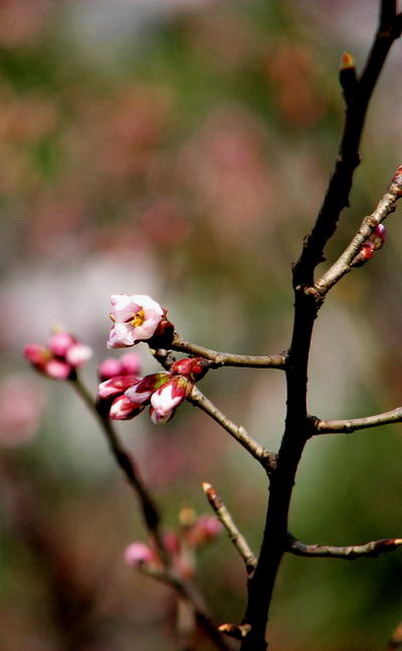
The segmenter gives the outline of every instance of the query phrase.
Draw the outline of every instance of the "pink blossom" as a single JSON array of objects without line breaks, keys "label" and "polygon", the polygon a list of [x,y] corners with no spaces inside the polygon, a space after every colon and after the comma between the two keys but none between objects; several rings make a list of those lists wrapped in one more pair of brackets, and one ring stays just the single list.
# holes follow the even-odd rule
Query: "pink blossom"
[{"label": "pink blossom", "polygon": [[98,375],[100,380],[104,381],[112,378],[118,376],[122,375],[121,371],[121,367],[120,360],[113,358],[105,358],[98,367]]},{"label": "pink blossom", "polygon": [[109,417],[116,420],[125,420],[130,419],[137,415],[144,409],[144,405],[139,404],[132,402],[126,395],[121,395],[114,400],[110,408]]},{"label": "pink blossom", "polygon": [[139,542],[134,542],[128,546],[125,550],[124,555],[125,561],[130,565],[135,567],[139,567],[144,564],[148,564],[157,561],[157,557],[154,551],[147,545],[143,543]]},{"label": "pink blossom", "polygon": [[165,313],[162,307],[150,297],[146,295],[121,295],[111,295],[112,311],[110,317],[114,323],[108,338],[107,345],[108,348],[114,348],[132,346],[138,342],[150,339],[154,334]]},{"label": "pink blossom", "polygon": [[73,377],[75,370],[90,358],[92,354],[92,350],[87,346],[81,343],[68,332],[60,331],[53,335],[48,341],[48,346],[46,347],[35,344],[28,344],[24,350],[24,354],[27,360],[33,365],[35,369],[51,378],[64,380]]}]

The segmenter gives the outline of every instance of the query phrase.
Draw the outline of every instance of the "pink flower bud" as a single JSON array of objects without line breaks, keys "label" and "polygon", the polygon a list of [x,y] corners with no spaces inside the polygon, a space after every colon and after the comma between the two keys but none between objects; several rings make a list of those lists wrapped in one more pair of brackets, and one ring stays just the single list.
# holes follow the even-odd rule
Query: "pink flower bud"
[{"label": "pink flower bud", "polygon": [[123,394],[129,387],[133,387],[135,385],[140,381],[138,378],[131,376],[117,376],[103,382],[98,386],[98,397],[102,399],[108,399]]},{"label": "pink flower bud", "polygon": [[140,413],[144,408],[144,406],[139,404],[133,403],[127,396],[123,395],[116,398],[113,402],[110,409],[109,413],[109,417],[116,420],[125,420],[130,419],[134,417]]},{"label": "pink flower bud", "polygon": [[172,374],[178,374],[183,376],[194,382],[200,379],[205,375],[209,368],[209,362],[205,358],[199,357],[192,358],[187,358],[174,362],[171,368]]},{"label": "pink flower bud", "polygon": [[177,407],[189,394],[193,388],[193,384],[188,380],[181,376],[175,376],[152,394],[151,399],[151,405],[154,411],[151,413],[151,417],[154,422],[159,424],[166,421],[166,417],[170,418]]},{"label": "pink flower bud", "polygon": [[55,358],[49,360],[45,367],[44,372],[45,374],[54,379],[58,379],[63,380],[69,378],[73,371],[73,367],[66,362]]},{"label": "pink flower bud", "polygon": [[24,354],[27,360],[38,370],[44,372],[45,367],[47,363],[51,357],[50,351],[44,347],[36,344],[27,344],[24,349]]},{"label": "pink flower bud", "polygon": [[55,355],[61,357],[65,357],[68,350],[76,343],[76,339],[70,334],[66,332],[62,331],[53,335],[48,341],[48,346],[51,352]]},{"label": "pink flower bud", "polygon": [[157,561],[156,553],[147,545],[143,543],[139,542],[134,542],[125,549],[124,556],[126,563],[134,567],[139,567],[144,564],[148,564]]},{"label": "pink flower bud", "polygon": [[92,355],[92,350],[90,347],[80,343],[75,343],[67,350],[65,356],[68,363],[75,368],[79,367],[89,359]]},{"label": "pink flower bud", "polygon": [[138,342],[150,339],[154,334],[165,313],[162,307],[150,297],[146,295],[121,295],[111,295],[112,311],[110,316],[114,324],[108,338],[107,347],[112,348],[132,346]]},{"label": "pink flower bud", "polygon": [[171,374],[162,372],[147,375],[134,386],[126,391],[125,395],[131,399],[134,403],[148,404],[153,393],[162,386],[169,381],[170,375]]},{"label": "pink flower bud", "polygon": [[187,542],[194,547],[197,547],[214,539],[222,533],[223,527],[220,521],[214,515],[200,515],[192,528],[187,533]]},{"label": "pink flower bud", "polygon": [[123,375],[121,369],[121,365],[120,360],[113,358],[106,358],[98,367],[98,375],[101,381],[104,381],[117,376]]},{"label": "pink flower bud", "polygon": [[133,376],[137,375],[141,372],[142,364],[141,357],[136,353],[132,352],[128,352],[120,357],[121,373],[123,375],[129,375]]}]

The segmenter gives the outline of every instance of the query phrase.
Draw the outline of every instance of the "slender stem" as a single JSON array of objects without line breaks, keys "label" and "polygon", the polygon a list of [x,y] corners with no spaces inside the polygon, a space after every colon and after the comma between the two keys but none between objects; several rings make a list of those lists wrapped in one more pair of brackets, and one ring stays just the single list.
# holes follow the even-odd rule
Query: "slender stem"
[{"label": "slender stem", "polygon": [[307,557],[337,558],[339,559],[352,560],[363,557],[376,557],[384,553],[390,552],[402,546],[402,539],[386,539],[371,541],[362,545],[340,546],[333,546],[313,544],[306,544],[290,536],[289,539],[287,551],[295,555]]},{"label": "slender stem", "polygon": [[201,409],[210,416],[218,423],[256,459],[269,471],[274,469],[276,464],[276,455],[268,451],[259,443],[250,436],[244,427],[237,425],[230,420],[195,386],[187,400]]},{"label": "slender stem", "polygon": [[257,560],[247,542],[235,524],[230,513],[224,503],[222,499],[215,489],[208,483],[203,483],[203,489],[211,506],[214,510],[217,516],[227,531],[230,539],[237,550],[245,562],[247,574],[251,574],[257,565]]},{"label": "slender stem", "polygon": [[381,199],[375,211],[369,216],[365,217],[359,230],[348,246],[339,258],[315,284],[315,289],[322,297],[346,274],[351,270],[354,260],[362,245],[373,232],[376,226],[386,219],[396,208],[396,202],[402,197],[402,166],[400,166],[394,176],[386,194]]},{"label": "slender stem", "polygon": [[286,364],[286,355],[284,354],[259,356],[236,354],[220,352],[186,341],[176,332],[170,349],[189,354],[203,357],[211,361],[210,368],[216,368],[226,366],[260,368],[265,368],[284,369]]},{"label": "slender stem", "polygon": [[319,420],[315,422],[315,434],[346,433],[351,433],[357,430],[371,428],[384,425],[402,422],[402,407],[399,407],[393,410],[379,414],[360,418],[344,420]]},{"label": "slender stem", "polygon": [[165,546],[160,528],[160,515],[154,499],[141,478],[135,462],[132,456],[122,445],[109,418],[98,408],[90,393],[78,377],[71,381],[73,387],[96,418],[102,430],[105,435],[111,451],[118,465],[124,473],[129,484],[135,491],[139,500],[144,520],[150,534],[154,539],[162,560],[168,566],[170,563],[170,558]]}]

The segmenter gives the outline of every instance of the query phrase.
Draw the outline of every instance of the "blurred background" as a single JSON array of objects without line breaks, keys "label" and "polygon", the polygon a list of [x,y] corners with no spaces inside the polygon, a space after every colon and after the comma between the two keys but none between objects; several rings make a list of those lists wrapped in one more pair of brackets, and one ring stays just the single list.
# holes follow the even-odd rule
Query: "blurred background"
[{"label": "blurred background", "polygon": [[[290,0],[278,3],[273,0],[3,0],[0,4],[0,162],[1,279],[0,474],[1,497],[0,624],[3,651],[78,649],[82,651],[175,651],[173,593],[125,565],[122,552],[131,541],[147,539],[132,493],[116,468],[97,425],[68,385],[33,374],[21,356],[26,342],[45,343],[53,326],[62,325],[95,350],[83,373],[84,381],[96,392],[96,367],[105,357],[110,293],[147,293],[169,309],[169,316],[184,338],[220,350],[261,354],[280,352],[288,347],[292,320],[291,266],[318,210],[336,154],[344,110],[337,78],[341,52],[351,50],[361,70],[377,21],[376,0]],[[355,270],[334,289],[316,324],[310,371],[310,412],[324,418],[348,418],[391,409],[402,403],[402,283],[401,208],[387,223],[387,244],[364,268]],[[286,651],[372,651],[382,649],[402,616],[401,552],[346,562],[286,557],[277,583],[270,632],[271,648]],[[402,443],[400,425],[350,435],[322,436],[309,442],[299,470],[291,515],[291,532],[306,542],[342,545],[401,535]],[[267,497],[264,473],[228,435],[194,407],[184,404],[170,424],[156,428],[145,414],[119,425],[119,432],[134,454],[162,509],[166,529],[176,529],[180,510],[188,505],[199,514],[210,511],[200,487],[204,480],[216,486],[254,550],[258,551]],[[358,168],[350,205],[327,252],[333,261],[380,198],[402,159],[402,42],[396,42],[375,94],[362,145],[363,164]],[[223,369],[209,374],[200,387],[233,420],[243,425],[269,449],[276,451],[283,427],[285,378],[279,371]],[[217,622],[241,622],[245,601],[245,575],[241,561],[224,535],[199,552],[197,581]],[[139,346],[145,373],[158,370],[144,345]],[[201,636],[195,648],[210,649]]]}]

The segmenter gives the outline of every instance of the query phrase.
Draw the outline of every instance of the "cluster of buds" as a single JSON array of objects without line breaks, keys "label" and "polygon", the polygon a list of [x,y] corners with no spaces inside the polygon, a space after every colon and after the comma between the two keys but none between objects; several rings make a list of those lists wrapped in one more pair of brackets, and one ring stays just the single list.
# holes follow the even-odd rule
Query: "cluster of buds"
[{"label": "cluster of buds", "polygon": [[64,331],[58,331],[48,339],[47,346],[43,346],[36,344],[28,344],[24,350],[24,355],[37,371],[51,378],[63,380],[74,379],[76,375],[76,369],[88,360],[92,355],[92,349],[78,341],[76,338],[69,333]]},{"label": "cluster of buds", "polygon": [[102,413],[107,413],[111,419],[124,420],[130,419],[139,414],[148,405],[150,416],[154,424],[162,424],[171,419],[177,408],[190,393],[195,383],[205,375],[209,366],[206,359],[199,357],[183,359],[175,362],[169,372],[163,372],[150,374],[141,379],[133,375],[119,375],[110,378],[101,383],[98,388],[98,405]]},{"label": "cluster of buds", "polygon": [[360,266],[370,259],[378,249],[382,248],[385,243],[386,237],[386,229],[384,225],[380,223],[375,228],[371,235],[368,238],[362,245],[360,249],[358,254],[352,262],[352,266]]},{"label": "cluster of buds", "polygon": [[172,343],[174,332],[174,326],[167,318],[167,310],[163,308],[153,299],[146,295],[130,295],[120,294],[111,296],[112,311],[110,317],[114,325],[111,329],[107,343],[107,348],[119,348],[132,346],[142,341],[147,341],[152,348],[168,347]]},{"label": "cluster of buds", "polygon": [[117,376],[137,376],[141,371],[142,365],[141,358],[135,352],[128,352],[120,357],[119,359],[110,357],[103,360],[103,361],[98,368],[98,376],[100,381],[102,382]]},{"label": "cluster of buds", "polygon": [[[204,514],[197,516],[192,508],[185,507],[179,513],[179,527],[177,531],[169,531],[165,533],[163,540],[166,550],[171,558],[173,567],[177,574],[183,578],[189,579],[193,577],[195,572],[196,560],[195,552],[204,545],[216,539],[224,529],[217,516]],[[147,543],[137,541],[132,543],[125,549],[124,558],[129,565],[136,568],[140,568],[144,566],[157,569],[163,569],[163,562],[152,540]]]}]

